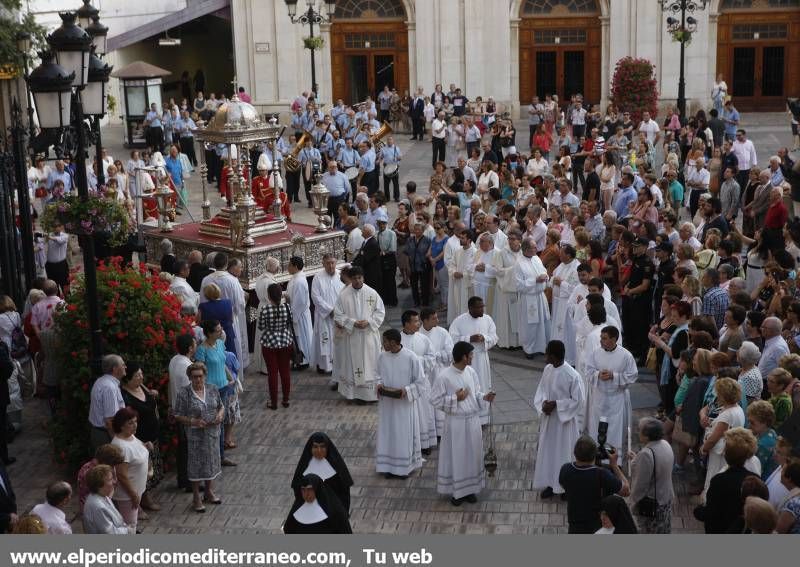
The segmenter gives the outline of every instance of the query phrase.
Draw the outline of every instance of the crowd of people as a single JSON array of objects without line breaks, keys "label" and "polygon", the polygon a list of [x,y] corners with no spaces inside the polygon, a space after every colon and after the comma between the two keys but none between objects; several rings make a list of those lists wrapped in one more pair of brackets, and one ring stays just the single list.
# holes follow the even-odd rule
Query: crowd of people
[{"label": "crowd of people", "polygon": [[[301,178],[308,193],[314,174],[330,191],[329,214],[346,236],[346,258],[324,255],[322,272],[307,277],[303,257],[291,257],[285,267],[271,257],[254,290],[259,306],[251,315],[240,280],[241,262],[222,253],[175,258],[170,241],[162,242],[161,268],[187,314],[198,317],[193,334],[179,337],[170,367],[170,408],[180,426],[177,485],[193,494],[192,508],[199,513],[222,500],[213,486],[237,445],[234,434],[241,419],[238,397],[246,368],[267,374],[266,409],[291,408],[292,372],[308,369],[328,377],[330,387],[357,404],[377,403],[376,472],[401,481],[423,465],[423,457],[438,454],[437,490],[456,507],[476,502],[484,485],[483,430],[494,397],[490,353],[496,347],[546,361],[533,403],[540,421],[533,485],[543,499],[566,499],[570,533],[669,533],[675,500],[673,477],[682,476],[697,498],[694,514],[709,533],[800,533],[800,290],[796,284],[800,237],[800,169],[786,148],[778,149],[763,170],[732,101],[686,118],[669,109],[663,119],[610,105],[603,114],[576,94],[565,106],[551,95],[528,105],[528,143],[518,145],[514,122],[492,102],[477,108],[455,84],[446,95],[438,84],[430,98],[421,90],[398,101],[393,92],[348,108],[340,100],[326,115],[307,92],[293,103],[293,135],[257,149],[251,164],[270,183],[293,155],[301,168],[285,170],[286,200],[298,203]],[[158,416],[136,363],[109,354],[93,389],[89,419],[97,455],[82,477],[88,488],[84,528],[112,534],[135,530],[143,512],[159,510],[149,491],[159,479]],[[296,499],[283,528],[288,533],[348,533],[350,475],[330,438],[316,433],[309,441],[292,483]],[[433,170],[427,190],[410,181],[399,191],[401,153],[392,136],[381,136],[381,120],[402,121],[408,115],[414,141],[430,138]],[[634,422],[629,391],[646,367],[655,376],[661,401],[656,413]],[[411,288],[411,309],[403,310],[400,329],[386,329],[386,308],[399,305],[398,288]],[[10,325],[0,324],[9,362],[24,318],[10,305]],[[63,484],[48,489],[48,505],[58,508],[70,499]],[[47,281],[44,300],[58,303],[59,282]],[[31,316],[32,339],[48,326],[35,311]],[[256,346],[251,356],[248,347],[248,322],[255,320]],[[291,277],[284,289],[277,280],[284,269]],[[221,154],[220,168],[236,166]],[[386,204],[397,202],[395,219]]]}]

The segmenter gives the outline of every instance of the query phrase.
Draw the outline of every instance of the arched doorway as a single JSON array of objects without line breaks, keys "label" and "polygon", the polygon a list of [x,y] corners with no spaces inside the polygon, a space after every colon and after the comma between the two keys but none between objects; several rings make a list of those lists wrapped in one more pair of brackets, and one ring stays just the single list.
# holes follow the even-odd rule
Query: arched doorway
[{"label": "arched doorway", "polygon": [[717,54],[717,72],[722,74],[739,110],[780,110],[784,108],[786,96],[800,96],[800,0],[721,0],[719,7]]},{"label": "arched doorway", "polygon": [[588,102],[598,103],[601,96],[601,50],[602,30],[600,18],[601,10],[597,0],[524,0],[520,7],[520,26],[519,35],[520,57],[520,105],[527,105],[533,96],[543,97],[547,94],[558,94],[560,102],[568,99],[572,94],[581,93]]},{"label": "arched doorway", "polygon": [[334,100],[340,98],[350,104],[361,102],[369,95],[375,98],[385,85],[397,89],[400,93],[409,88],[409,66],[407,17],[405,8],[402,0],[338,0],[336,10],[331,26],[332,90]]}]

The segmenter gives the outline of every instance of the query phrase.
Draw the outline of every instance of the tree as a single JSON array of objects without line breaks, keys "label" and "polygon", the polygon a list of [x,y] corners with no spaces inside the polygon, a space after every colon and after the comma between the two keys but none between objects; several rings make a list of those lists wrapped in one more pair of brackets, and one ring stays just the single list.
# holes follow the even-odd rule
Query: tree
[{"label": "tree", "polygon": [[0,0],[0,69],[8,71],[22,68],[24,60],[23,56],[31,54],[24,54],[17,49],[17,37],[20,32],[27,32],[31,35],[32,54],[37,51],[46,46],[46,29],[37,23],[33,15],[29,12],[24,14],[20,20],[18,16],[21,5],[21,0]]},{"label": "tree", "polygon": [[640,121],[643,111],[649,111],[652,116],[656,116],[659,95],[655,75],[655,67],[649,60],[634,58],[629,56],[617,61],[612,81],[611,99],[618,110],[630,112],[634,122]]}]

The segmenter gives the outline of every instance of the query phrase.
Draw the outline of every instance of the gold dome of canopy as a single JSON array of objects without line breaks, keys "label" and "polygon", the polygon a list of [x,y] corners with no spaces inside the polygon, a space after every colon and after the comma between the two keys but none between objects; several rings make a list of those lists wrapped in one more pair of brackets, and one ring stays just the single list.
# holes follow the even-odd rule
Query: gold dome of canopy
[{"label": "gold dome of canopy", "polygon": [[227,129],[236,129],[257,127],[262,125],[262,121],[256,109],[250,104],[240,100],[235,96],[227,102],[219,106],[215,114],[209,122],[208,126],[209,130],[220,131]]}]

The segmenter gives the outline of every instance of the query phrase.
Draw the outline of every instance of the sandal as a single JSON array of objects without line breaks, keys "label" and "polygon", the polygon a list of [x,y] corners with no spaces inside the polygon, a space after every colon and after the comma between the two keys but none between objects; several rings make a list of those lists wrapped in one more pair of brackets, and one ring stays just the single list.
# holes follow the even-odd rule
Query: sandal
[{"label": "sandal", "polygon": [[193,506],[193,510],[197,513],[205,513],[206,509],[204,505],[195,503]]},{"label": "sandal", "polygon": [[225,445],[225,449],[233,449],[237,448],[237,444],[234,442],[226,442]]},{"label": "sandal", "polygon": [[218,497],[217,497],[213,499],[214,500],[208,498],[204,498],[203,501],[210,504],[218,505],[222,504],[222,500]]}]

